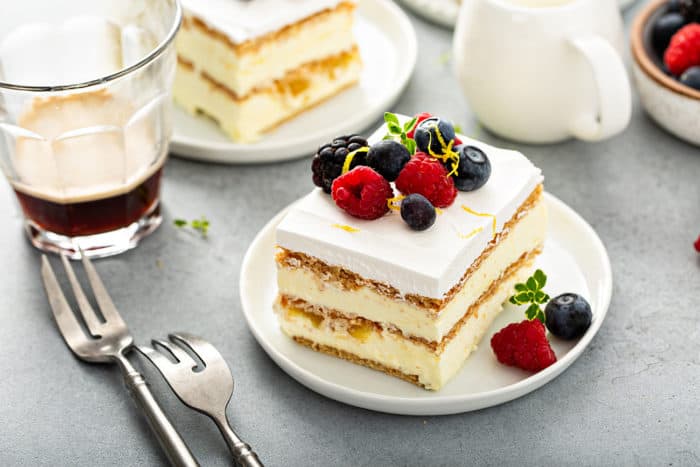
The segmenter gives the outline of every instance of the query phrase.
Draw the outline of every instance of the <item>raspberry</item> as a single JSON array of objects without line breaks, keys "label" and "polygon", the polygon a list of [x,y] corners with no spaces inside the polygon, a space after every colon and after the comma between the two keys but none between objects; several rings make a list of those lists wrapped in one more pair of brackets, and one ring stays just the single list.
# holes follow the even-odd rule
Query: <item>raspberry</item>
[{"label": "raspberry", "polygon": [[536,372],[546,368],[556,362],[556,357],[546,337],[544,325],[538,320],[529,321],[525,320],[519,323],[513,323],[507,326],[494,335],[491,340],[491,346],[499,362],[509,366],[517,367],[532,372]]},{"label": "raspberry", "polygon": [[445,208],[451,205],[457,196],[457,192],[454,182],[441,162],[423,153],[417,152],[404,167],[396,180],[396,186],[399,191],[406,195],[418,193],[424,196],[436,207]]},{"label": "raspberry", "polygon": [[700,24],[696,23],[692,23],[685,26],[673,35],[664,55],[664,62],[671,73],[676,76],[680,75],[687,69],[693,66],[700,65]]},{"label": "raspberry", "polygon": [[694,246],[695,250],[700,253],[700,235],[696,241],[695,240]]},{"label": "raspberry", "polygon": [[429,112],[425,112],[423,113],[417,114],[415,117],[417,120],[413,127],[406,135],[409,139],[414,139],[416,129],[421,122],[427,119],[432,117],[432,114],[428,113]]},{"label": "raspberry", "polygon": [[379,218],[389,211],[387,200],[393,197],[393,191],[388,181],[374,170],[365,166],[359,166],[335,179],[332,185],[332,197],[338,207],[344,210],[350,215],[363,219],[371,220]]}]

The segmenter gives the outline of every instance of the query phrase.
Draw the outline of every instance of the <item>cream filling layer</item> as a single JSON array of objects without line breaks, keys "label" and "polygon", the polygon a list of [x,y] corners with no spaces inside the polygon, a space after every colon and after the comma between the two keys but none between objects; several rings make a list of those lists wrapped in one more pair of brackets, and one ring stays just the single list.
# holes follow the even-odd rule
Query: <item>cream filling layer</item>
[{"label": "cream filling layer", "polygon": [[245,97],[255,89],[261,89],[271,85],[274,81],[282,78],[289,72],[304,64],[324,59],[352,49],[355,43],[352,30],[353,22],[353,14],[350,9],[340,8],[328,15],[324,21],[313,21],[301,29],[298,33],[284,39],[264,42],[253,52],[246,52],[239,54],[225,41],[207,32],[190,21],[178,34],[176,41],[177,52],[180,57],[193,64],[195,69],[205,73],[240,97]]},{"label": "cream filling layer", "polygon": [[426,389],[437,390],[443,386],[459,371],[470,354],[474,351],[512,292],[514,285],[525,280],[530,273],[531,265],[525,265],[504,279],[495,292],[473,313],[456,334],[447,344],[441,353],[436,353],[426,346],[385,330],[379,331],[375,329],[354,335],[347,325],[347,321],[328,318],[321,320],[313,320],[301,313],[282,308],[277,302],[276,307],[282,330],[290,337],[302,337],[315,343],[338,349],[364,359],[376,362],[407,375],[415,375]]},{"label": "cream filling layer", "polygon": [[205,79],[197,72],[179,64],[173,91],[175,102],[192,114],[203,113],[215,120],[226,134],[236,141],[245,143],[257,141],[262,133],[344,89],[358,81],[362,70],[361,62],[358,56],[341,66],[328,70],[319,70],[305,75],[304,89],[300,91],[292,88],[274,87],[252,94],[240,101],[235,100],[224,90]]},{"label": "cream filling layer", "polygon": [[432,342],[440,342],[452,329],[473,303],[486,292],[493,282],[499,279],[506,269],[524,254],[537,248],[544,242],[547,226],[547,211],[542,198],[538,203],[525,213],[493,250],[466,282],[462,288],[439,313],[432,312],[405,300],[397,300],[378,293],[374,289],[364,286],[354,290],[343,289],[338,284],[307,269],[282,267],[278,268],[278,286],[280,294],[300,299],[318,306],[335,310],[349,317],[360,317],[379,323],[384,327],[396,327],[405,335],[419,337]]}]

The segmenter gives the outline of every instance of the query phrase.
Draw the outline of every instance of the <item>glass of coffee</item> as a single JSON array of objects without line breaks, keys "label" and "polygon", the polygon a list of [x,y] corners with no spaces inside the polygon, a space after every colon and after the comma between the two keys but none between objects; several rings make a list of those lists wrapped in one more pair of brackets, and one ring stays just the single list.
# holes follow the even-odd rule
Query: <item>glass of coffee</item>
[{"label": "glass of coffee", "polygon": [[170,93],[176,62],[173,40],[179,27],[182,14],[177,0],[67,0],[63,1],[23,0],[5,9],[0,17],[0,165],[16,194],[25,217],[26,230],[30,240],[38,249],[63,253],[74,258],[79,257],[81,249],[88,256],[105,256],[120,253],[133,247],[161,224],[159,205],[160,182],[172,130]]}]

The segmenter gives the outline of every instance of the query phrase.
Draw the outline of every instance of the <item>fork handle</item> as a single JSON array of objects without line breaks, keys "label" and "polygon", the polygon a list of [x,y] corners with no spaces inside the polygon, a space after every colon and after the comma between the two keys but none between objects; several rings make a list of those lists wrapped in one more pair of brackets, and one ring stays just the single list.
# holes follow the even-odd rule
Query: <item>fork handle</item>
[{"label": "fork handle", "polygon": [[213,418],[224,438],[227,444],[229,449],[232,454],[237,465],[241,467],[264,467],[257,455],[248,444],[242,441],[231,428],[225,414],[224,415]]},{"label": "fork handle", "polygon": [[176,467],[198,467],[199,465],[184,441],[177,431],[152,394],[144,377],[137,371],[123,355],[118,361],[122,370],[127,388],[142,411],[171,464]]}]

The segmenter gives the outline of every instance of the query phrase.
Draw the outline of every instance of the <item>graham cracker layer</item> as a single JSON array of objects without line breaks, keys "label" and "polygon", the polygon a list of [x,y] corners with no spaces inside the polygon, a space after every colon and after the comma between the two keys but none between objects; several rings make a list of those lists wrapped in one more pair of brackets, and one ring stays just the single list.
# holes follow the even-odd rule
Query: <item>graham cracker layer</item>
[{"label": "graham cracker layer", "polygon": [[283,41],[297,34],[303,29],[307,27],[313,23],[326,21],[329,16],[340,13],[353,14],[356,8],[355,4],[351,2],[343,2],[334,8],[321,11],[313,15],[265,35],[240,43],[235,43],[225,34],[215,29],[211,28],[203,21],[195,16],[188,15],[183,18],[182,27],[184,29],[196,28],[211,38],[225,44],[237,55],[257,53],[260,48],[266,45],[279,41]]},{"label": "graham cracker layer", "polygon": [[287,268],[302,268],[310,271],[319,277],[325,282],[330,282],[344,290],[356,290],[366,286],[379,294],[395,300],[405,300],[416,306],[430,312],[439,313],[462,288],[469,279],[495,249],[501,241],[507,237],[512,229],[519,221],[526,214],[542,200],[543,187],[540,183],[521,205],[515,213],[505,224],[502,230],[493,237],[482,253],[470,266],[462,277],[442,299],[432,298],[414,294],[403,295],[395,288],[388,284],[365,278],[354,272],[338,266],[331,266],[317,258],[298,252],[294,252],[278,246],[278,252],[276,256],[278,267]]},{"label": "graham cracker layer", "polygon": [[[266,86],[255,88],[244,96],[237,95],[234,91],[205,72],[200,72],[200,77],[216,90],[222,92],[232,101],[240,103],[256,95],[264,93],[273,94],[290,94],[295,97],[306,90],[310,84],[309,75],[325,73],[334,78],[336,70],[344,68],[351,63],[361,60],[358,47],[354,46],[353,48],[335,55],[304,64],[289,72],[283,77]],[[193,63],[183,58],[178,56],[178,65],[189,71],[196,71]]]},{"label": "graham cracker layer", "polygon": [[409,340],[416,344],[422,345],[439,356],[447,345],[459,332],[472,316],[478,316],[479,308],[496,294],[501,284],[509,279],[520,270],[531,265],[542,249],[538,248],[525,253],[505,270],[497,280],[493,281],[489,287],[465,312],[462,318],[454,325],[450,331],[440,342],[430,341],[420,337],[405,334],[399,329],[393,326],[373,321],[357,316],[351,316],[334,309],[330,309],[309,303],[302,299],[285,295],[278,297],[281,306],[285,309],[298,309],[317,317],[321,323],[324,319],[343,321],[345,329],[355,326],[363,326],[372,327],[377,332],[387,331],[401,338]]},{"label": "graham cracker layer", "polygon": [[308,347],[316,351],[349,361],[372,369],[380,371],[392,376],[399,378],[423,388],[427,390],[426,386],[420,383],[418,375],[413,375],[407,374],[395,369],[386,366],[378,362],[360,357],[351,353],[332,347],[316,343],[302,337],[294,336],[293,339],[298,343]]}]

